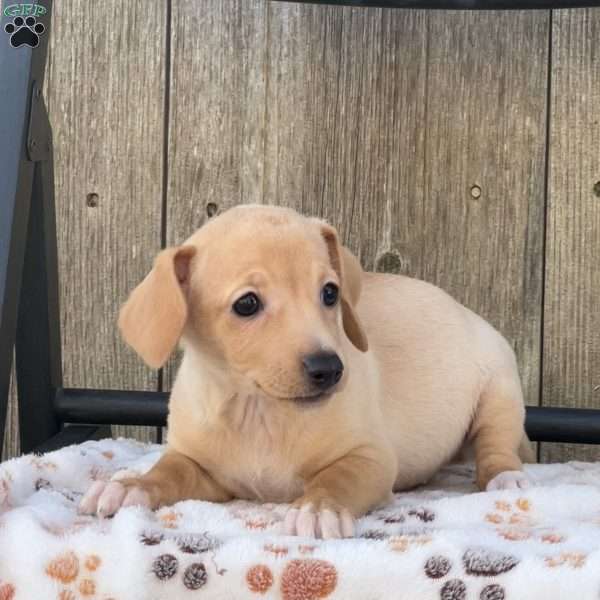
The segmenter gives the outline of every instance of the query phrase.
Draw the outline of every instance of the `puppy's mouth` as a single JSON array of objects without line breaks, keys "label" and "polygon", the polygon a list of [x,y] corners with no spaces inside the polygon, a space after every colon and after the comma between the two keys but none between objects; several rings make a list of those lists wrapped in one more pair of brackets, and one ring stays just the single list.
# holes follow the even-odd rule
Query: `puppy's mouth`
[{"label": "puppy's mouth", "polygon": [[324,392],[318,392],[312,395],[302,396],[296,396],[289,398],[284,398],[291,400],[296,403],[304,405],[316,404],[324,402],[329,399],[332,395],[334,391],[326,391]]},{"label": "puppy's mouth", "polygon": [[254,380],[254,384],[264,393],[269,396],[278,400],[289,401],[302,405],[314,405],[323,403],[331,397],[335,391],[335,388],[324,391],[316,391],[314,394],[286,396],[275,394],[265,389],[261,384]]}]

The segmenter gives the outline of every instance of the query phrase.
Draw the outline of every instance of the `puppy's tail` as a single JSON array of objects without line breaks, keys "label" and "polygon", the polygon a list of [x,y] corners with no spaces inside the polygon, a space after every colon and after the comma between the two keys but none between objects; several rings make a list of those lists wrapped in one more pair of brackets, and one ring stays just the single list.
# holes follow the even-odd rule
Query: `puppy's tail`
[{"label": "puppy's tail", "polygon": [[525,433],[518,448],[518,453],[519,457],[523,463],[537,463],[537,455],[535,450],[531,442]]}]

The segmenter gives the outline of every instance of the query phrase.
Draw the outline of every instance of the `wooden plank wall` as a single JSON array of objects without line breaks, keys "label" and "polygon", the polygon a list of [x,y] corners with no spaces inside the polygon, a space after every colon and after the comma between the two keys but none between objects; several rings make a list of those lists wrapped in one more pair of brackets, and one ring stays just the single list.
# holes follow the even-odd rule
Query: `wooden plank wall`
[{"label": "wooden plank wall", "polygon": [[[544,306],[544,358],[543,362],[544,404],[563,405],[597,408],[600,404],[600,150],[598,146],[600,129],[600,10],[559,11],[554,14],[552,32],[551,143],[547,227],[546,292]],[[598,448],[557,445],[551,445],[543,450],[542,459],[549,461],[572,459],[588,460],[599,459]]]},{"label": "wooden plank wall", "polygon": [[[517,352],[528,404],[598,406],[600,398],[600,315],[596,290],[600,288],[600,200],[592,189],[600,177],[600,159],[594,142],[599,138],[600,74],[600,10],[473,13],[328,7],[252,0],[225,0],[208,4],[182,0],[160,3],[112,1],[95,5],[79,0],[65,0],[56,4],[47,98],[55,133],[65,380],[72,386],[158,389],[163,379],[146,369],[119,341],[114,322],[119,303],[146,272],[160,246],[180,242],[215,212],[241,202],[282,204],[330,219],[367,268],[402,273],[435,282],[492,322],[507,336]],[[597,456],[593,449],[546,445],[541,453],[545,461]],[[155,431],[129,429],[120,432],[154,440]],[[165,386],[172,380],[174,362],[166,369]]]}]

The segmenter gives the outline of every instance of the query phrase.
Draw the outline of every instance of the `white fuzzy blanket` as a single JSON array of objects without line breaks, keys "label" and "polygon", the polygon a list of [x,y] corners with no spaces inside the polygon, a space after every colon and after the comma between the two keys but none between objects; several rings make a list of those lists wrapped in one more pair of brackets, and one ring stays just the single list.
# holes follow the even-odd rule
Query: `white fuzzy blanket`
[{"label": "white fuzzy blanket", "polygon": [[393,504],[360,520],[357,539],[329,541],[285,537],[278,534],[286,507],[235,502],[224,505],[187,501],[154,513],[138,508],[124,509],[111,521],[76,515],[78,499],[93,479],[109,477],[117,470],[145,471],[159,458],[162,448],[123,440],[107,440],[74,446],[40,457],[25,456],[0,465],[0,600],[184,600],[203,599],[364,600],[507,600],[600,599],[600,464],[532,465],[526,469],[536,486],[527,491],[475,493],[470,466],[449,467],[428,487],[397,495]]}]

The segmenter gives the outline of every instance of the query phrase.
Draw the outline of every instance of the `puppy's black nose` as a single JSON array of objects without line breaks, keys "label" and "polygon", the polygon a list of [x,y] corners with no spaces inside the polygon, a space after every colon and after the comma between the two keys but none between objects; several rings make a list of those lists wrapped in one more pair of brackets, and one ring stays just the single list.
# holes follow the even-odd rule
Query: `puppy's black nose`
[{"label": "puppy's black nose", "polygon": [[324,391],[337,384],[342,377],[344,366],[337,354],[332,352],[319,352],[306,356],[302,361],[306,373],[314,386]]}]

